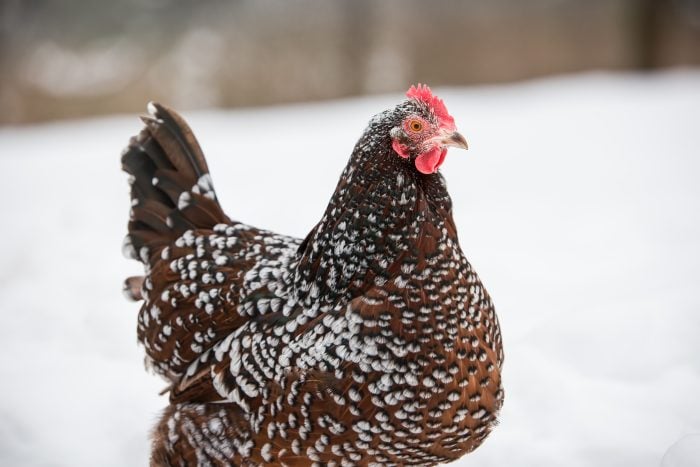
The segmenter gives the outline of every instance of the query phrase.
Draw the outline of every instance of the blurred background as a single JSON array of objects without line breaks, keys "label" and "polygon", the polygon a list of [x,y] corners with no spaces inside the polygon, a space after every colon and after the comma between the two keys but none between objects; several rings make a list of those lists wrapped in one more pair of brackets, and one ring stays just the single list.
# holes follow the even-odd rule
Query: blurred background
[{"label": "blurred background", "polygon": [[433,0],[337,0],[211,0],[192,2],[164,0],[123,0],[104,2],[85,0],[1,0],[0,9],[0,123],[22,123],[114,113],[143,111],[144,103],[154,98],[181,109],[252,106],[401,91],[418,79],[434,86],[499,83],[587,70],[646,70],[700,64],[700,0]]},{"label": "blurred background", "polygon": [[139,131],[148,100],[159,100],[182,112],[202,144],[223,209],[235,220],[302,238],[321,216],[351,150],[372,115],[397,104],[411,83],[427,82],[444,101],[470,145],[469,152],[451,151],[441,169],[448,182],[461,244],[494,300],[504,332],[506,401],[497,427],[483,446],[454,466],[623,467],[699,467],[700,463],[700,7],[700,0],[199,0],[0,0],[0,198],[4,201],[0,241],[0,466],[127,466],[148,464],[149,434],[167,403],[162,380],[143,370],[143,348],[136,343],[137,304],[126,302],[120,291],[125,277],[144,273],[142,266],[120,256],[129,211],[128,182],[118,163],[121,149]]}]

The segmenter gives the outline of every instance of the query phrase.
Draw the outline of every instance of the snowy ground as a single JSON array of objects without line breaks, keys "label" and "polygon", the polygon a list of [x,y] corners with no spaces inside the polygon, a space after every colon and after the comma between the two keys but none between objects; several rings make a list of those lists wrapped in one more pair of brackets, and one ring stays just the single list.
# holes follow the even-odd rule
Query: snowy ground
[{"label": "snowy ground", "polygon": [[[691,466],[700,463],[700,113],[700,70],[649,76],[621,75],[585,75],[509,86],[442,90],[441,94],[470,143],[470,152],[452,151],[443,167],[453,199],[462,245],[495,300],[503,328],[506,354],[505,376],[506,400],[499,427],[478,451],[457,464],[467,466]],[[164,384],[144,371],[135,333],[137,306],[121,298],[122,279],[141,270],[119,255],[128,209],[126,176],[119,171],[119,151],[141,125],[134,116],[16,128],[0,128],[0,196],[3,200],[0,252],[0,466],[119,466],[147,464],[148,432],[167,401],[157,395]],[[222,203],[232,217],[301,237],[319,219],[353,144],[371,115],[393,104],[400,96],[380,97],[260,110],[186,113],[205,150]]]}]

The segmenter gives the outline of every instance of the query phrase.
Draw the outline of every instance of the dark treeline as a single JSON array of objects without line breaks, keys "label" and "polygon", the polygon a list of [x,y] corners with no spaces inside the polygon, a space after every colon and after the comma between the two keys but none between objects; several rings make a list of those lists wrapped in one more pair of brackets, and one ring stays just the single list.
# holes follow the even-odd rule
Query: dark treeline
[{"label": "dark treeline", "polygon": [[41,1],[2,0],[0,10],[0,123],[15,123],[108,113],[140,111],[148,99],[158,99],[182,108],[251,106],[397,91],[418,80],[435,85],[458,85],[514,81],[553,74],[592,70],[651,69],[700,63],[700,2],[696,0],[438,0],[429,2],[416,0],[255,0],[179,2],[166,0],[128,0],[97,2],[87,0]]}]

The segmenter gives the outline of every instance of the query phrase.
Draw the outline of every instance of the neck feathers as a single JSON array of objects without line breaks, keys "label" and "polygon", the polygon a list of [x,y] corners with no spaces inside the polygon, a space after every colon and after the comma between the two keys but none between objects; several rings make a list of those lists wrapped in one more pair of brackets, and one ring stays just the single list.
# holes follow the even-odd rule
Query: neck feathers
[{"label": "neck feathers", "polygon": [[[376,122],[359,140],[322,219],[310,233],[299,249],[300,258],[295,276],[295,289],[300,300],[313,302],[324,296],[324,300],[335,301],[344,297],[348,298],[384,279],[400,255],[411,249],[420,233],[421,226],[425,221],[435,222],[434,207],[450,202],[441,175],[435,174],[426,176],[416,171],[411,164],[392,153],[388,129],[381,128],[381,122]],[[375,135],[388,135],[383,138]]]}]

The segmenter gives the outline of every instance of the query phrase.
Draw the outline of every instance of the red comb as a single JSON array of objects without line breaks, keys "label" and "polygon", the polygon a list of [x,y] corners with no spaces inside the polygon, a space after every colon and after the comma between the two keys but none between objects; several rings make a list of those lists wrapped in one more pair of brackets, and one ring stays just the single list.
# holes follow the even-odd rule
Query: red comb
[{"label": "red comb", "polygon": [[448,112],[444,103],[441,99],[434,95],[428,86],[420,83],[416,86],[412,85],[406,93],[407,97],[421,102],[428,106],[434,113],[440,122],[441,126],[454,127],[454,119]]}]

